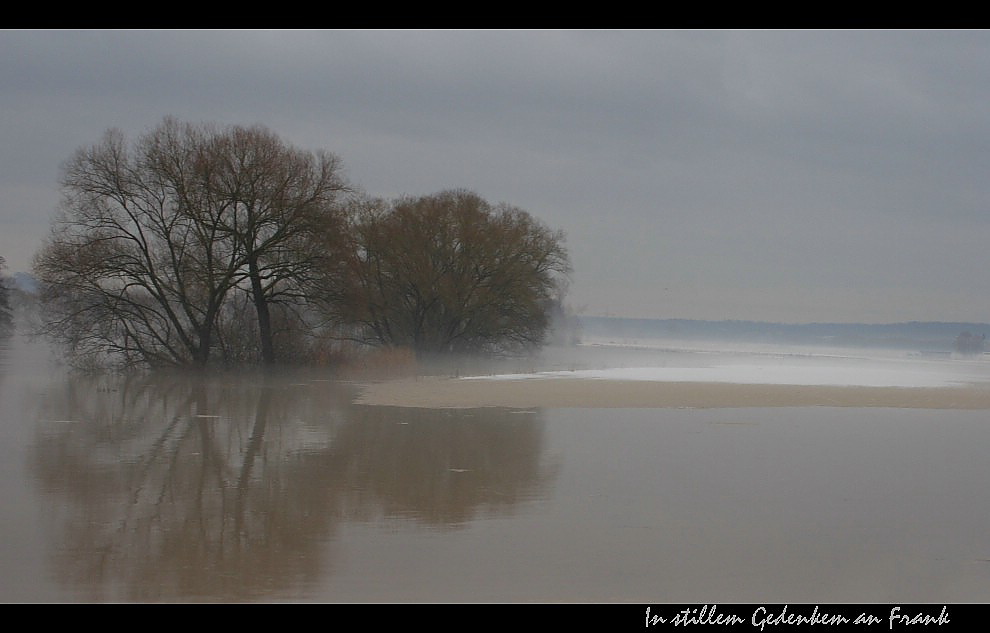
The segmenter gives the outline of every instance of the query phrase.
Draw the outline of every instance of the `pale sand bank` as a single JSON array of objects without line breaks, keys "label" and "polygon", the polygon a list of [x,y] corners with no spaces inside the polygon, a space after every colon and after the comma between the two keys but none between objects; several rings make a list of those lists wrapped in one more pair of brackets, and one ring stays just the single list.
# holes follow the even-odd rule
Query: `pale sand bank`
[{"label": "pale sand bank", "polygon": [[990,409],[990,384],[943,387],[876,387],[633,381],[580,379],[502,380],[468,380],[448,378],[421,377],[368,384],[355,400],[357,404],[427,408],[463,408],[486,407],[530,408],[705,408],[824,406],[942,409]]}]

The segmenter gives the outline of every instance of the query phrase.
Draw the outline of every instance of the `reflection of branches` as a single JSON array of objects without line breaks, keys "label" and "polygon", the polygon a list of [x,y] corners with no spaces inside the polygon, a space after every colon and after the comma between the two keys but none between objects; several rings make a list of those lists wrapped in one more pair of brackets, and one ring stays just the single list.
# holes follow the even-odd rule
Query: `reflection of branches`
[{"label": "reflection of branches", "polygon": [[478,515],[510,513],[527,498],[538,497],[551,478],[541,465],[542,427],[536,412],[521,415],[495,410],[440,412],[351,406],[342,386],[298,376],[288,379],[271,375],[159,375],[114,379],[75,376],[62,381],[41,400],[42,429],[31,456],[36,477],[68,513],[55,559],[60,576],[94,600],[245,599],[265,597],[299,588],[326,574],[319,554],[340,520],[381,516],[408,518],[433,526],[462,525]]},{"label": "reflection of branches", "polygon": [[[107,580],[124,580],[127,599],[156,599],[170,595],[240,597],[264,594],[295,579],[311,578],[318,570],[317,538],[333,525],[332,495],[324,495],[305,509],[315,519],[305,522],[264,520],[273,509],[266,505],[272,498],[291,496],[296,476],[282,467],[281,455],[292,449],[291,428],[280,428],[265,437],[269,417],[279,427],[293,418],[294,403],[287,392],[262,388],[255,379],[225,381],[156,376],[137,385],[125,380],[103,387],[84,377],[67,380],[59,397],[47,399],[45,417],[56,420],[38,443],[34,464],[48,490],[69,494],[70,506],[79,516],[66,525],[66,543],[58,564],[81,585],[97,591],[110,590]],[[278,556],[253,544],[261,542],[285,545]],[[320,420],[327,435],[333,430],[332,419]],[[262,472],[252,476],[254,462],[266,464]],[[249,496],[251,488],[262,488],[269,494]],[[301,538],[286,533],[307,531]],[[332,411],[325,399],[321,411]]]}]

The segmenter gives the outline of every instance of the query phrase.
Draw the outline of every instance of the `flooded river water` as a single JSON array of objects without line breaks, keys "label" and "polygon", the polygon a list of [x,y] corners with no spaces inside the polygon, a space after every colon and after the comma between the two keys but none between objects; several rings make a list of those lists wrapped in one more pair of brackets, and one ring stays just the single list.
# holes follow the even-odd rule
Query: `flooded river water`
[{"label": "flooded river water", "polygon": [[72,375],[50,364],[43,346],[15,337],[0,345],[0,600],[7,602],[201,601],[410,602],[984,602],[990,593],[990,422],[989,411],[850,407],[644,408],[412,408],[353,404],[358,385],[330,380],[319,372],[126,376],[114,378]]}]

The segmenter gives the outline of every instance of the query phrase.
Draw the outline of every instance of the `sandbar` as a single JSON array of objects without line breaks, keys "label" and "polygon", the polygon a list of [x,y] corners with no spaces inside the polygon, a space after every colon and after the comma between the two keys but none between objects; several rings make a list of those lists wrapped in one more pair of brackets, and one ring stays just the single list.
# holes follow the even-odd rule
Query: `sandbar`
[{"label": "sandbar", "polygon": [[990,383],[940,387],[885,387],[674,382],[577,379],[566,378],[534,380],[469,380],[435,377],[418,377],[392,380],[365,384],[355,400],[356,404],[421,408],[470,408],[493,407],[520,408],[717,408],[826,406],[831,407],[870,407],[936,409],[990,409]]}]

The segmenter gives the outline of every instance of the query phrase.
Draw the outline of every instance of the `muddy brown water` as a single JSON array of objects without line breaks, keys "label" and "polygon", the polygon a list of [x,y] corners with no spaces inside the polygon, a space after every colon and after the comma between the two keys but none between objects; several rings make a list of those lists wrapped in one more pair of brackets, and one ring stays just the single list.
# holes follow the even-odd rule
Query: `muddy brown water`
[{"label": "muddy brown water", "polygon": [[206,376],[153,375],[110,378],[72,375],[50,364],[44,346],[15,337],[0,345],[0,526],[0,600],[7,602],[702,602],[984,602],[990,594],[990,420],[987,411],[847,407],[434,409],[354,405],[356,387],[311,371],[277,375],[219,373]]}]

